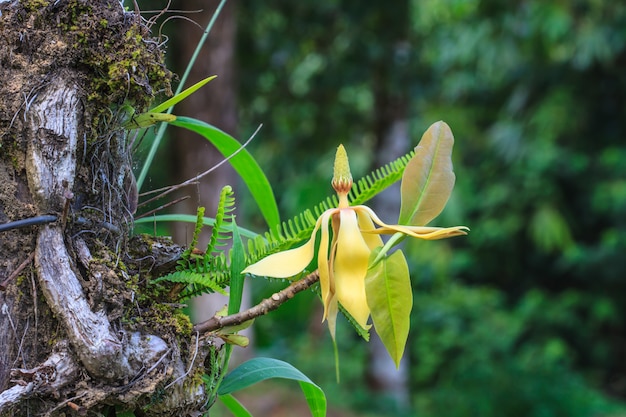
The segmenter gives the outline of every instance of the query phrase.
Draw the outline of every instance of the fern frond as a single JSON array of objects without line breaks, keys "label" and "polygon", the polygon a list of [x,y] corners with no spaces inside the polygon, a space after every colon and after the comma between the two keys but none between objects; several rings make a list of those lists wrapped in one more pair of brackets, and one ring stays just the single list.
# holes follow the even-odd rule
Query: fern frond
[{"label": "fern frond", "polygon": [[192,268],[191,257],[192,259],[193,250],[196,248],[198,241],[204,222],[204,217],[205,207],[198,207],[196,219],[192,241],[189,246],[182,254],[180,259],[178,260],[176,269],[179,271],[188,269]]},{"label": "fern frond", "polygon": [[182,291],[179,297],[181,301],[203,293],[216,292],[227,295],[222,286],[218,285],[213,276],[209,274],[203,274],[186,270],[184,271],[176,271],[159,278],[154,282],[167,281],[186,284],[186,288]]},{"label": "fern frond", "polygon": [[[226,257],[223,253],[218,256],[211,257],[210,262],[206,263],[203,267],[204,272],[201,273],[197,271],[195,273],[202,275],[207,277],[208,281],[194,282],[190,283],[181,293],[181,298],[186,299],[216,291],[212,286],[214,283],[218,288],[222,289],[229,285],[230,281],[230,268],[227,262]],[[224,294],[224,290],[218,291]]]},{"label": "fern frond", "polygon": [[410,159],[414,156],[415,152],[412,151],[407,154],[379,168],[362,178],[358,180],[349,193],[349,199],[353,205],[360,205],[367,201],[401,178]]},{"label": "fern frond", "polygon": [[197,207],[197,215],[192,241],[189,246],[189,250],[192,251],[197,246],[200,233],[204,224],[203,219],[205,211],[205,207]]},{"label": "fern frond", "polygon": [[226,232],[225,226],[231,226],[231,231],[235,199],[234,199],[232,187],[226,186],[221,189],[214,225],[212,229],[211,236],[205,252],[208,255],[216,255],[223,252],[223,249],[227,244],[230,237],[230,232]]},{"label": "fern frond", "polygon": [[165,281],[186,284],[185,288],[180,292],[179,299],[184,300],[206,293],[219,292],[225,294],[224,288],[230,284],[230,270],[224,253],[218,256],[212,257],[206,263],[205,261],[209,257],[196,257],[196,267],[192,269],[178,270],[174,272],[156,279],[155,282]]},{"label": "fern frond", "polygon": [[186,284],[184,289],[179,293],[179,298],[183,300],[209,292],[219,292],[225,294],[223,289],[230,284],[230,271],[223,248],[227,245],[232,231],[233,223],[234,199],[232,187],[226,185],[221,191],[214,223],[207,249],[204,253],[195,250],[203,224],[204,208],[200,206],[197,211],[197,218],[192,241],[190,247],[184,252],[179,261],[175,272],[159,278],[155,282],[166,281]]},{"label": "fern frond", "polygon": [[284,222],[262,236],[260,235],[255,238],[248,241],[248,262],[253,263],[270,254],[288,249],[310,238],[312,232],[319,216],[325,211],[337,205],[336,197],[332,198],[329,197],[314,207],[312,212],[309,208],[288,221]]}]

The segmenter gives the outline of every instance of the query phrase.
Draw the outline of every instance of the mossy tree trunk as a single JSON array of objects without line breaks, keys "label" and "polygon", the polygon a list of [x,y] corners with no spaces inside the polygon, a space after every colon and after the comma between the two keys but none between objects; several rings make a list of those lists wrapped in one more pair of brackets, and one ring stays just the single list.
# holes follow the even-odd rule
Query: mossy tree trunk
[{"label": "mossy tree trunk", "polygon": [[89,411],[105,413],[115,410],[134,410],[138,416],[184,416],[206,407],[209,396],[200,379],[205,360],[216,352],[212,344],[193,335],[187,318],[180,312],[168,288],[152,284],[151,278],[173,266],[182,250],[167,241],[142,237],[128,238],[135,206],[131,162],[132,141],[119,125],[129,116],[128,105],[142,112],[158,92],[169,92],[170,73],[164,67],[158,39],[150,39],[148,29],[138,14],[124,11],[117,0],[42,0],[4,1],[0,1],[0,278],[0,415],[86,415]]}]

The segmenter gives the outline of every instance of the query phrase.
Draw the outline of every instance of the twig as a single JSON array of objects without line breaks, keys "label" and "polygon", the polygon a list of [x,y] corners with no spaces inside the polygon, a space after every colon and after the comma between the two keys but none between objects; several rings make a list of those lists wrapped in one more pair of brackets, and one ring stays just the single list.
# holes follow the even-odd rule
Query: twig
[{"label": "twig", "polygon": [[142,214],[135,217],[135,220],[141,218],[149,216],[159,211],[176,204],[180,202],[190,198],[188,195],[167,203],[147,212]]},{"label": "twig", "polygon": [[294,282],[284,289],[274,294],[269,298],[265,299],[255,306],[247,310],[238,313],[223,317],[215,316],[201,323],[194,325],[193,331],[202,334],[220,329],[229,326],[238,325],[252,319],[266,314],[271,311],[275,310],[282,304],[294,297],[294,295],[308,288],[319,280],[319,272],[315,271],[302,279]]},{"label": "twig", "polygon": [[138,203],[138,208],[152,201],[159,199],[172,192],[178,189],[191,184],[197,184],[199,180],[215,170],[227,162],[241,151],[246,148],[249,143],[253,140],[256,135],[261,129],[262,125],[260,125],[253,133],[249,139],[243,144],[234,152],[230,155],[222,160],[214,166],[190,179],[176,185],[171,186],[165,188],[165,191],[150,199],[139,204]]},{"label": "twig", "polygon": [[9,283],[27,266],[33,261],[35,254],[35,252],[31,252],[31,253],[27,258],[27,259],[20,264],[16,269],[16,270],[11,273],[8,278],[1,283],[0,284],[0,291],[5,291]]},{"label": "twig", "polygon": [[[170,186],[160,188],[151,190],[143,192],[139,194],[139,197],[143,197],[165,191],[172,187]],[[143,202],[139,204],[139,206],[147,204],[147,202]],[[192,183],[189,185],[195,185],[200,183],[198,182],[194,182],[196,183]]]}]

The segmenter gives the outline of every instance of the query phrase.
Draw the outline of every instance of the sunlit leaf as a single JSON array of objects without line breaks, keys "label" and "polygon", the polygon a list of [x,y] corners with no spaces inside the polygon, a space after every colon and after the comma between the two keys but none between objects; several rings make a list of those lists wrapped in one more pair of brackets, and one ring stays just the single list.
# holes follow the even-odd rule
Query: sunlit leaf
[{"label": "sunlit leaf", "polygon": [[215,334],[219,337],[225,342],[231,345],[235,345],[241,347],[247,347],[249,344],[249,338],[243,335],[235,334],[227,334],[217,333]]},{"label": "sunlit leaf", "polygon": [[165,111],[189,96],[206,84],[218,76],[214,75],[204,79],[172,97],[164,102],[151,109],[150,111],[159,113]]},{"label": "sunlit leaf", "polygon": [[241,149],[241,144],[231,136],[217,128],[207,123],[192,118],[184,117],[179,117],[170,124],[196,132],[211,142],[223,156],[228,157],[239,150],[241,150],[229,160],[230,163],[245,183],[257,204],[269,228],[273,228],[280,223],[280,219],[276,201],[270,184],[265,174],[256,161],[246,149]]},{"label": "sunlit leaf", "polygon": [[326,417],[326,398],[320,387],[315,384],[307,377],[294,367],[288,363],[276,359],[268,358],[254,358],[242,364],[225,376],[218,390],[218,395],[223,396],[245,388],[262,381],[273,378],[283,378],[298,381],[304,394],[310,410],[313,417]]},{"label": "sunlit leaf", "polygon": [[453,135],[449,127],[445,122],[439,121],[430,126],[424,134],[419,144],[415,149],[415,154],[406,166],[402,179],[401,188],[401,207],[399,219],[400,224],[420,226],[426,225],[442,211],[450,195],[455,183],[451,156],[454,140]]},{"label": "sunlit leaf", "polygon": [[[372,318],[376,331],[397,367],[402,357],[408,336],[410,324],[410,314],[413,302],[408,265],[402,252],[398,250],[389,256],[384,258],[369,270],[365,279],[367,301],[370,308]],[[375,259],[381,248],[373,250],[370,261]]]},{"label": "sunlit leaf", "polygon": [[254,323],[254,319],[250,319],[240,324],[231,326],[226,326],[218,330],[216,333],[221,335],[232,334],[244,330],[248,328]]}]

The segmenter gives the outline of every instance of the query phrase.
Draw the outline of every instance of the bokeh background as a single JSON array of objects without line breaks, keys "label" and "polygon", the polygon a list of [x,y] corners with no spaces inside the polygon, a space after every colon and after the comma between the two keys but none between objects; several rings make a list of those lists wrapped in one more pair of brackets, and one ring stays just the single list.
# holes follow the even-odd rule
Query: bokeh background
[{"label": "bokeh background", "polygon": [[[332,408],[330,416],[458,416],[557,417],[626,416],[626,2],[594,0],[398,0],[385,2],[289,0],[231,1],[224,7],[190,82],[215,74],[219,77],[175,113],[201,118],[244,140],[262,123],[262,130],[249,148],[272,182],[284,220],[328,197],[334,150],[340,142],[347,147],[355,179],[411,150],[431,123],[444,119],[456,135],[453,158],[458,183],[445,211],[434,223],[441,226],[468,225],[472,232],[466,237],[434,242],[409,242],[405,248],[412,275],[414,302],[410,337],[401,371],[379,365],[384,352],[361,341],[344,322],[338,331],[342,381],[336,383],[332,347],[314,293],[304,294],[254,324],[254,355],[270,356],[291,362],[325,390]],[[205,142],[173,130],[152,178],[188,178],[217,159]],[[258,416],[306,415],[297,384],[262,385],[244,393],[242,400]],[[159,26],[167,36],[172,69],[181,73],[202,30],[184,19],[171,19]],[[194,188],[190,206],[175,209],[194,214],[196,204],[206,204],[209,215],[221,184],[238,181],[227,169],[216,178]],[[172,1],[171,10],[205,10],[201,13],[167,12],[158,22],[178,14],[206,26],[217,1]],[[241,185],[237,189],[240,223],[260,232],[265,228]],[[285,285],[281,281],[249,280],[252,303]],[[389,223],[397,221],[397,192],[375,201]],[[138,2],[142,10],[165,8],[165,1]],[[184,242],[191,232],[178,230],[178,238]]]}]

